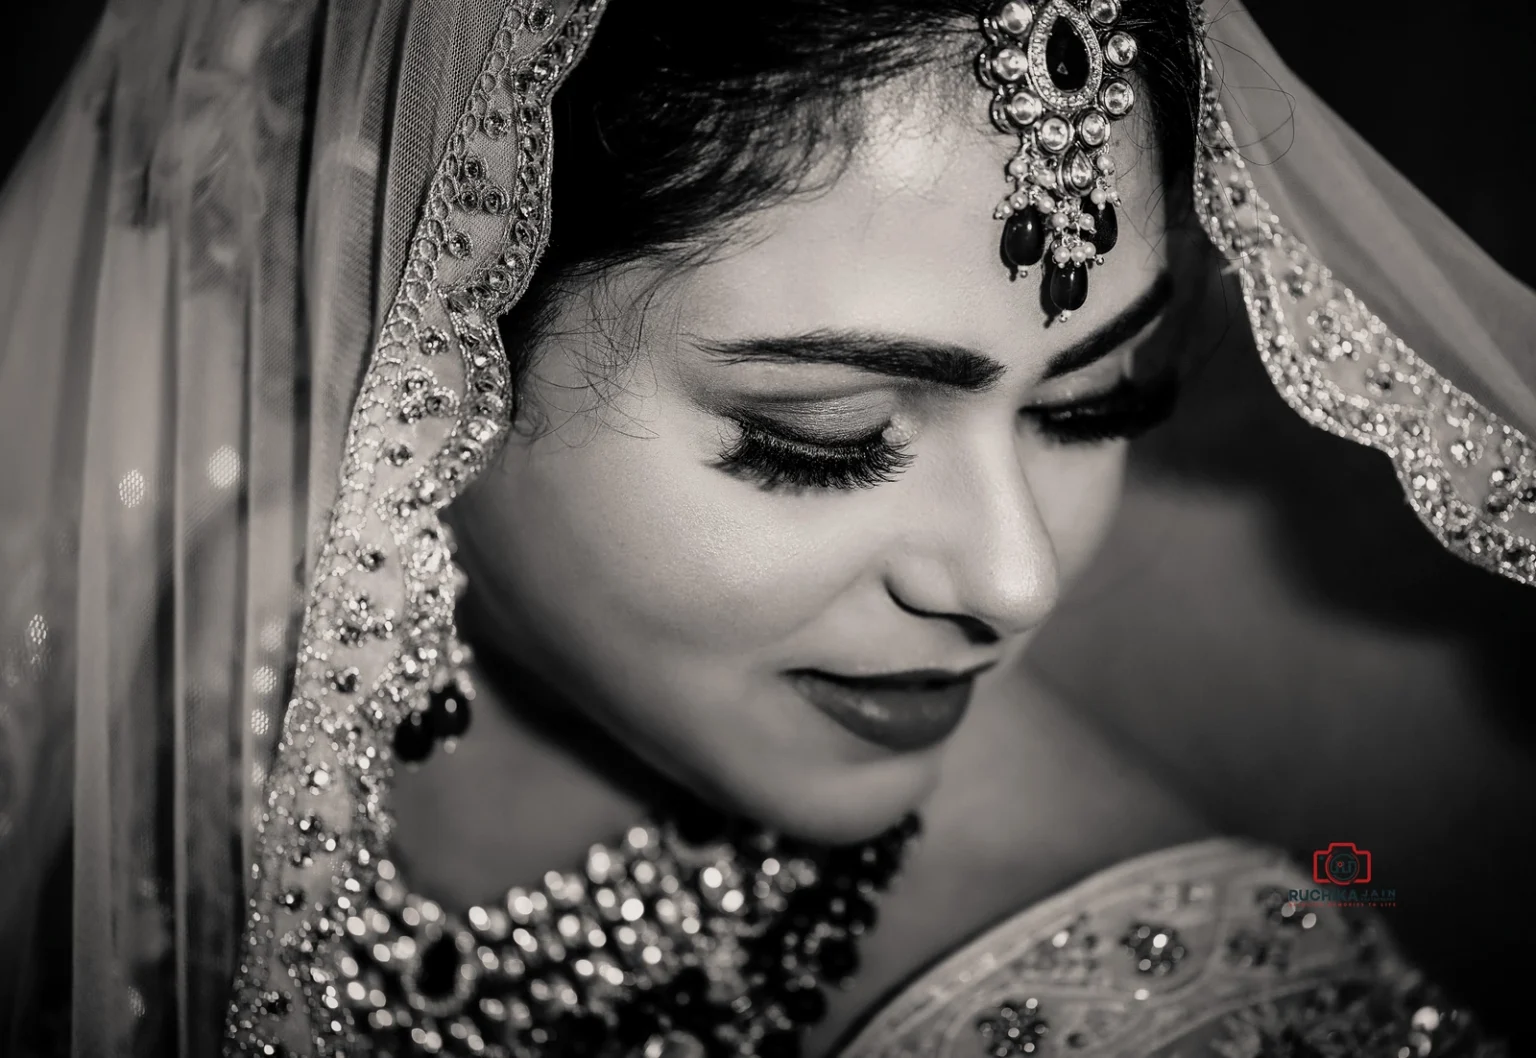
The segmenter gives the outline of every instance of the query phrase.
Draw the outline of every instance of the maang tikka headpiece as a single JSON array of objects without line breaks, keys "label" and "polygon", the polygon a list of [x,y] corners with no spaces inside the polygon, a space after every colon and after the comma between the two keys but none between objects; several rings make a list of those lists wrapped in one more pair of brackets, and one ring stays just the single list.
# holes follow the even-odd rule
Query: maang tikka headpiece
[{"label": "maang tikka headpiece", "polygon": [[1130,112],[1136,97],[1126,75],[1139,53],[1134,37],[1115,28],[1121,14],[1119,0],[1006,0],[980,21],[988,43],[978,56],[977,69],[981,81],[994,91],[990,117],[1001,130],[1019,137],[1021,147],[1006,167],[1015,189],[997,206],[996,217],[1005,220],[1001,250],[1005,262],[1021,276],[1044,259],[1046,263],[1045,296],[1063,319],[1086,302],[1089,270],[1117,243],[1118,223],[1114,207],[1119,200],[1108,143],[1112,122]]}]

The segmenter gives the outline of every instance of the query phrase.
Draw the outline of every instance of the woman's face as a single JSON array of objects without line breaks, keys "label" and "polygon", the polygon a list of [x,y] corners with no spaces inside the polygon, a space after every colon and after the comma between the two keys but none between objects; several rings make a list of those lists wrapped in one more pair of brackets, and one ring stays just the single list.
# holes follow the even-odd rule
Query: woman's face
[{"label": "woman's face", "polygon": [[[534,364],[523,399],[535,405],[543,428],[518,436],[454,509],[462,555],[479,603],[476,639],[559,687],[564,698],[673,778],[770,825],[816,840],[851,840],[890,825],[931,790],[948,736],[964,718],[971,675],[1014,660],[1101,539],[1117,501],[1125,443],[1094,438],[1137,418],[1147,401],[1120,386],[1168,293],[1156,156],[1120,146],[1121,242],[1092,274],[1088,304],[1068,321],[1047,324],[1037,273],[1012,281],[1000,258],[994,207],[1007,189],[1002,169],[1016,145],[986,124],[984,99],[956,103],[899,83],[871,98],[867,136],[831,188],[769,207],[707,262],[672,275],[636,268],[605,277],[566,302]],[[1062,426],[1066,406],[1087,417],[1087,427]]]}]

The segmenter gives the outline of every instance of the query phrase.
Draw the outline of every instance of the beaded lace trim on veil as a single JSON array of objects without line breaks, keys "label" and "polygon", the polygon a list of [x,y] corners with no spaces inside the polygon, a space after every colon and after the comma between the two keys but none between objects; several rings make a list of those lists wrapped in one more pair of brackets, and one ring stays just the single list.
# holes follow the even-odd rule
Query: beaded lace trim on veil
[{"label": "beaded lace trim on veil", "polygon": [[1196,206],[1206,232],[1238,276],[1257,348],[1274,385],[1292,409],[1313,425],[1386,454],[1393,461],[1410,506],[1443,546],[1470,563],[1528,585],[1536,584],[1536,458],[1531,440],[1432,369],[1285,228],[1255,189],[1224,112],[1213,64],[1208,53],[1204,62],[1201,149],[1197,155]]},{"label": "beaded lace trim on veil", "polygon": [[511,0],[430,186],[399,288],[368,364],[349,427],[337,499],[307,602],[294,683],[259,825],[251,909],[230,1014],[231,1053],[339,1055],[359,1050],[359,1031],[342,1003],[339,976],[347,925],[372,893],[393,826],[387,799],[392,765],[391,735],[400,721],[450,680],[466,656],[453,628],[453,607],[462,581],[440,511],[497,449],[508,426],[511,378],[495,320],[519,299],[546,244],[549,230],[550,98],[586,46],[604,0],[554,6],[534,0]]},{"label": "beaded lace trim on veil", "polygon": [[[361,1033],[342,994],[347,931],[373,900],[391,832],[392,735],[397,725],[451,679],[464,654],[453,627],[454,604],[462,582],[440,513],[503,442],[511,406],[508,364],[495,321],[522,296],[549,230],[550,98],[595,29],[604,0],[510,0],[432,183],[401,282],[366,370],[349,428],[339,492],[308,599],[293,691],[267,788],[253,873],[253,897],[230,1017],[230,1053],[338,1055],[360,1051]],[[1311,423],[1389,455],[1415,512],[1446,547],[1474,564],[1527,584],[1536,583],[1536,459],[1529,440],[1430,369],[1283,228],[1254,190],[1226,123],[1208,61],[1197,200],[1204,228],[1237,272],[1261,356],[1285,400]]]}]

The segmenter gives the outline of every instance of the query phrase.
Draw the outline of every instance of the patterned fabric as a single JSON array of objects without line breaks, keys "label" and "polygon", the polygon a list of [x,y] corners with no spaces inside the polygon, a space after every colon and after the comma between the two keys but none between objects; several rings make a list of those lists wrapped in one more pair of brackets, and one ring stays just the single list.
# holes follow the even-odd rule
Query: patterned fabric
[{"label": "patterned fabric", "polygon": [[878,1014],[839,1058],[964,1058],[1073,1055],[1088,1058],[1496,1058],[1509,1052],[1481,1036],[1469,1015],[1446,1002],[1398,953],[1372,913],[1354,908],[1297,902],[1319,888],[1278,853],[1224,839],[1163,851],[1120,864],[1018,915],[944,961]]}]

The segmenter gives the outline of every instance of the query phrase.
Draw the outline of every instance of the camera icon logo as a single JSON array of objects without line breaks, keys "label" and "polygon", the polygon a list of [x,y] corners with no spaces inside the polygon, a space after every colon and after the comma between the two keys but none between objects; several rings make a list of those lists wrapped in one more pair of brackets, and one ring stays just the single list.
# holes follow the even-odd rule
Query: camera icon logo
[{"label": "camera icon logo", "polygon": [[1330,844],[1327,848],[1313,852],[1313,880],[1321,885],[1350,886],[1370,883],[1372,874],[1372,854],[1367,850],[1358,848],[1354,842],[1338,842]]}]

